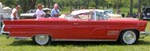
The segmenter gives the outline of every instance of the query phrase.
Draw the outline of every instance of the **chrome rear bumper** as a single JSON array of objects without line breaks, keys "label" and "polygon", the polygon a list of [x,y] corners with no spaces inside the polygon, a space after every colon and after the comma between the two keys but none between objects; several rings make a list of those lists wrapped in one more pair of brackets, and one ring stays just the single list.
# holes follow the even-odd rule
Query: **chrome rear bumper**
[{"label": "chrome rear bumper", "polygon": [[2,35],[9,35],[11,33],[7,32],[2,32]]},{"label": "chrome rear bumper", "polygon": [[6,35],[7,38],[9,38],[9,36],[10,32],[2,32],[2,35]]},{"label": "chrome rear bumper", "polygon": [[3,35],[7,35],[7,38],[9,38],[9,36],[10,32],[5,32],[4,29],[5,25],[2,21],[2,26],[0,32],[0,36],[2,34]]},{"label": "chrome rear bumper", "polygon": [[140,38],[143,38],[147,36],[150,36],[150,32],[140,32]]}]

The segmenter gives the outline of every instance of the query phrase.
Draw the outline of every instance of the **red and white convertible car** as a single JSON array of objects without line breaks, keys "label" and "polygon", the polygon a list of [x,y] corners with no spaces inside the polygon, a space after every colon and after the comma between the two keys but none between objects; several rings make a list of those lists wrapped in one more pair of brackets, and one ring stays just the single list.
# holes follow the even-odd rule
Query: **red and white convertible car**
[{"label": "red and white convertible car", "polygon": [[3,33],[8,35],[9,37],[20,38],[32,38],[34,42],[35,42],[40,45],[47,45],[49,42],[54,41],[118,41],[122,43],[123,44],[133,44],[137,42],[140,37],[144,37],[150,33],[146,32],[146,30],[150,28],[148,21],[140,20],[133,18],[115,18],[107,16],[104,12],[104,10],[90,9],[86,9],[88,10],[78,10],[74,11],[70,14],[62,17],[60,18],[46,18],[34,19],[30,19],[12,20],[4,20],[3,23]]}]

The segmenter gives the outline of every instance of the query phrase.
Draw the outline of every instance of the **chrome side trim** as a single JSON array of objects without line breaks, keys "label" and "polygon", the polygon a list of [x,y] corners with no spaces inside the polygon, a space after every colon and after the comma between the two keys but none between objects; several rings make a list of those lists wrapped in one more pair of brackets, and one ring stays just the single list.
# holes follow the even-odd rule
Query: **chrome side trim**
[{"label": "chrome side trim", "polygon": [[[104,39],[52,39],[52,41],[116,41],[118,40],[110,39],[106,39],[108,40]],[[25,40],[29,38],[32,38],[30,37],[16,37],[14,36],[12,37],[18,40]]]},{"label": "chrome side trim", "polygon": [[118,40],[113,40],[109,39],[111,40],[99,39],[52,39],[52,41],[116,41]]},{"label": "chrome side trim", "polygon": [[12,36],[10,37],[19,38],[32,38],[30,37],[20,37]]},{"label": "chrome side trim", "polygon": [[17,40],[25,40],[31,37],[13,37]]}]

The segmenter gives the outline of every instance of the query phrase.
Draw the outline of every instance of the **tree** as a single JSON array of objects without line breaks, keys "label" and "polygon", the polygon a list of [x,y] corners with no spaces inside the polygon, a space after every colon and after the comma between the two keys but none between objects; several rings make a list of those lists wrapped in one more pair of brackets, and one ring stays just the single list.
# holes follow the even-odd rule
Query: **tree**
[{"label": "tree", "polygon": [[143,0],[141,4],[144,6],[149,6],[150,4],[150,0],[144,0],[144,2]]},{"label": "tree", "polygon": [[23,13],[24,12],[25,12],[31,9],[35,9],[36,1],[38,0],[18,0],[17,4],[18,3],[21,5]]},{"label": "tree", "polygon": [[50,8],[50,0],[48,0],[48,8]]},{"label": "tree", "polygon": [[45,8],[47,4],[46,0],[42,0],[44,6]]},{"label": "tree", "polygon": [[[69,8],[71,9],[69,10],[76,9],[80,9],[81,7],[86,8],[96,8],[96,9],[104,7],[103,8],[103,9],[108,8],[118,9],[118,10],[122,7],[131,8],[126,11],[130,11],[128,12],[132,14],[131,15],[133,14],[130,12],[133,12],[133,8],[137,8],[138,6],[137,7],[138,1],[139,0],[0,0],[0,2],[1,2],[5,5],[13,8],[15,5],[16,4],[20,4],[24,13],[25,12],[28,10],[37,8],[35,6],[39,3],[43,3],[41,4],[45,5],[45,7],[53,8],[54,3],[58,3],[61,9],[62,8],[66,8],[64,9]],[[149,6],[150,4],[150,0],[145,0],[141,2],[142,6]]]},{"label": "tree", "polygon": [[133,0],[130,0],[130,16],[133,16]]},{"label": "tree", "polygon": [[138,16],[140,20],[141,18],[141,0],[138,0]]},{"label": "tree", "polygon": [[99,0],[94,0],[95,4],[95,8],[98,9],[99,4]]},{"label": "tree", "polygon": [[30,9],[35,9],[36,1],[38,0],[29,0],[29,3],[31,3],[30,6],[31,4]]},{"label": "tree", "polygon": [[[4,0],[3,3],[7,6],[12,7],[16,6],[15,5],[16,0]],[[12,6],[12,4],[13,4],[13,5]]]}]

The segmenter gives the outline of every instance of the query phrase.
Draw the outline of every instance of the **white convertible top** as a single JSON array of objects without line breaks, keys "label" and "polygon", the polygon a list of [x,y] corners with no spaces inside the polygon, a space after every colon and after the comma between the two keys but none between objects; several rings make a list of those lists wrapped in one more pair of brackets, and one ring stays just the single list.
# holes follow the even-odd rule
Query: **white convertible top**
[{"label": "white convertible top", "polygon": [[83,9],[81,10],[76,10],[71,12],[71,15],[77,15],[83,13],[94,12],[92,11],[104,12],[104,10],[96,9]]}]

